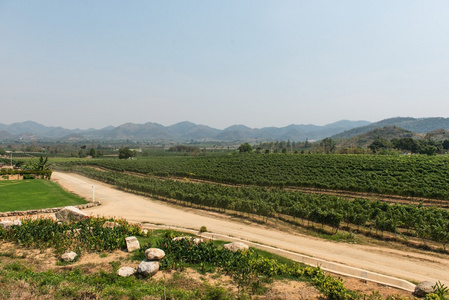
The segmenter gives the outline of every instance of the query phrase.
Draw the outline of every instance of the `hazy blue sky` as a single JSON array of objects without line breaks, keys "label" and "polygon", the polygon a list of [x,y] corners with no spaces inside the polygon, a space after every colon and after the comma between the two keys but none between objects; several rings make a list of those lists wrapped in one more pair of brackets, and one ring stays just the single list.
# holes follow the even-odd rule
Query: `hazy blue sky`
[{"label": "hazy blue sky", "polygon": [[291,124],[326,124],[343,119],[376,121],[394,116],[429,117],[449,117],[449,1],[399,1],[393,0],[377,1],[312,1],[244,1],[164,1],[52,1],[0,0],[0,124],[31,120],[47,125],[71,128],[99,128],[109,125],[117,126],[126,122],[140,123],[153,122],[169,125],[186,120],[219,128],[241,123],[250,127],[285,126]]}]

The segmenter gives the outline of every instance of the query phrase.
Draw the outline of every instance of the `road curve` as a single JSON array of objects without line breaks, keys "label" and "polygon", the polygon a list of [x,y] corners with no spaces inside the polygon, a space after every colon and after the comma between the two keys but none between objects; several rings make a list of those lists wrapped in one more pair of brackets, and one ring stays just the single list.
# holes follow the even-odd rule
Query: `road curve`
[{"label": "road curve", "polygon": [[449,256],[430,253],[417,253],[372,246],[332,242],[291,232],[277,230],[263,225],[235,220],[223,215],[198,210],[175,206],[145,197],[128,193],[115,189],[111,186],[76,174],[55,172],[52,175],[52,179],[69,191],[89,200],[93,197],[93,185],[95,189],[95,200],[100,201],[102,205],[84,210],[88,214],[95,216],[100,216],[124,218],[130,221],[153,224],[160,224],[197,230],[202,226],[206,226],[209,231],[218,235],[225,235],[261,244],[339,264],[349,266],[415,282],[426,281],[440,281],[449,286]]}]

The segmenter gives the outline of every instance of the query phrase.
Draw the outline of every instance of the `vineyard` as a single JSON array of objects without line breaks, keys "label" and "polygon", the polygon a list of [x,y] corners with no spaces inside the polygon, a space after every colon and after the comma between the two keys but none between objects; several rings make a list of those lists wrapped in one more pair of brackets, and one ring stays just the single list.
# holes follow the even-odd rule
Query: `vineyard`
[{"label": "vineyard", "polygon": [[[301,181],[294,181],[293,178],[308,179],[309,186],[327,186],[334,189],[348,185],[345,178],[368,188],[371,182],[383,191],[396,187],[389,178],[395,178],[397,184],[412,192],[414,187],[421,187],[421,192],[430,191],[442,197],[447,193],[443,185],[447,181],[446,170],[449,161],[444,157],[422,157],[418,156],[406,157],[346,156],[320,155],[238,155],[209,158],[179,157],[121,161],[115,160],[93,160],[60,164],[59,167],[85,175],[89,177],[115,185],[121,189],[149,195],[163,199],[173,199],[204,207],[213,207],[222,211],[231,210],[250,215],[255,214],[265,218],[288,216],[299,220],[321,224],[333,228],[333,232],[337,232],[342,224],[381,233],[388,232],[404,237],[415,237],[440,243],[444,249],[449,242],[449,211],[442,209],[412,205],[389,204],[384,202],[365,199],[353,199],[331,195],[305,193],[279,188],[283,186],[302,186]],[[189,182],[189,178],[206,178],[217,183],[197,183]],[[219,184],[223,182],[253,184],[248,186],[238,186]],[[173,180],[168,176],[186,176],[185,180]],[[146,174],[162,176],[161,179],[143,175]],[[365,178],[378,178],[375,182]],[[85,164],[101,168],[86,167]],[[272,173],[273,184],[269,179]],[[138,173],[128,174],[122,171]]]},{"label": "vineyard", "polygon": [[449,199],[449,156],[437,156],[433,157],[417,155],[391,156],[357,155],[328,155],[312,154],[308,155],[258,154],[248,154],[246,155],[233,155],[209,157],[175,156],[165,156],[133,160],[79,160],[66,163],[65,165],[78,165],[85,164],[97,166],[116,171],[126,171],[166,177],[174,176],[203,179],[221,183],[254,185],[272,187],[313,187],[317,188],[419,197],[438,199]]}]

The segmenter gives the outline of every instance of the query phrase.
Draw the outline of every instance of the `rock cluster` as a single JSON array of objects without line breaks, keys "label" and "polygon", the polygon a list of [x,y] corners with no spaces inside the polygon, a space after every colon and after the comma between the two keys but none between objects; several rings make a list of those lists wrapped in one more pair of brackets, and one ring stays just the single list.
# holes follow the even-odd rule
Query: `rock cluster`
[{"label": "rock cluster", "polygon": [[105,228],[109,228],[114,229],[116,227],[122,226],[119,223],[110,221],[106,221],[103,225],[102,227]]},{"label": "rock cluster", "polygon": [[142,261],[139,265],[137,269],[127,266],[120,268],[117,272],[118,276],[126,277],[131,276],[137,273],[143,277],[149,277],[155,275],[159,270],[160,266],[159,261],[165,257],[165,253],[162,249],[156,248],[148,248],[145,252],[146,259]]},{"label": "rock cluster", "polygon": [[150,248],[145,251],[146,260],[142,261],[139,265],[137,272],[138,273],[143,276],[146,277],[155,275],[159,270],[160,265],[159,264],[159,260],[160,260],[165,257],[165,253],[162,249],[156,248]]},{"label": "rock cluster", "polygon": [[181,237],[176,237],[171,240],[176,241],[178,241],[186,239],[191,240],[193,240],[194,243],[197,244],[204,242],[204,240],[203,239],[198,237],[194,238],[191,236],[179,236]]}]

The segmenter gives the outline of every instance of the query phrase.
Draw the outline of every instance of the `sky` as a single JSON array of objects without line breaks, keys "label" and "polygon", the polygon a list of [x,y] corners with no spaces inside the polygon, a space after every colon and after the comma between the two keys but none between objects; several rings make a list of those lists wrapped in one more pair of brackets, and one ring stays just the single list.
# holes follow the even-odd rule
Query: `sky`
[{"label": "sky", "polygon": [[221,129],[240,123],[253,128],[299,124],[323,125],[342,120],[365,120],[373,122],[392,117],[449,117],[449,1],[380,0],[372,1],[297,0],[289,1],[242,0],[140,1],[87,0],[69,1],[0,0],[0,123],[8,124],[30,120],[49,126],[61,126],[67,128],[101,128],[111,125],[116,126],[129,122],[140,124],[153,122],[168,126],[185,120]]}]

